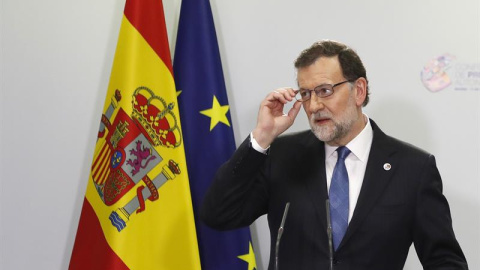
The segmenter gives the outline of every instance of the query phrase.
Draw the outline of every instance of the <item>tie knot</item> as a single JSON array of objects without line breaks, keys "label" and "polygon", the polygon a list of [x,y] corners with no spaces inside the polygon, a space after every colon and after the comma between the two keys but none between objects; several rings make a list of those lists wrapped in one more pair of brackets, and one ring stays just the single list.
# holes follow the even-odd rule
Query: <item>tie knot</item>
[{"label": "tie knot", "polygon": [[344,146],[340,146],[342,147],[337,148],[338,155],[338,159],[342,159],[345,160],[345,158],[349,155],[351,151],[346,147]]}]

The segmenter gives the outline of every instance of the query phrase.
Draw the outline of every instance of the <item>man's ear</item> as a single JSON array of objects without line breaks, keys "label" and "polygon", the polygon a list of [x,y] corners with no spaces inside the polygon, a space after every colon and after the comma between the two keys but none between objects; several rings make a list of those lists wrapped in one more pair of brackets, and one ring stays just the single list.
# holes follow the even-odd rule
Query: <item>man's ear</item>
[{"label": "man's ear", "polygon": [[361,77],[357,79],[354,84],[354,88],[356,95],[355,97],[357,106],[362,106],[367,96],[367,82],[365,78]]}]

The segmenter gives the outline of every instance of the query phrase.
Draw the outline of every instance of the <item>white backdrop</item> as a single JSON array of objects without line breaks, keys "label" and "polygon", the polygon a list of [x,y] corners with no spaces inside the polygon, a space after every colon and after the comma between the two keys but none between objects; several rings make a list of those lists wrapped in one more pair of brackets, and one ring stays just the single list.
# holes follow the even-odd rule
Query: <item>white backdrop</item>
[{"label": "white backdrop", "polygon": [[[364,60],[371,87],[371,101],[365,111],[387,133],[414,144],[435,154],[444,182],[444,191],[450,203],[455,231],[472,269],[480,269],[480,105],[478,75],[480,60],[480,5],[478,0],[442,1],[396,1],[366,0],[362,1],[256,0],[211,0],[223,62],[237,144],[241,142],[255,125],[256,113],[260,100],[276,87],[295,85],[295,75],[292,63],[299,52],[317,40],[326,38],[340,40],[354,47]],[[125,0],[81,1],[50,0],[38,1],[1,0],[1,60],[0,207],[0,269],[67,269],[88,177],[99,121],[107,87]],[[420,71],[431,59],[446,53],[456,56],[448,72],[453,84],[436,94],[429,91],[421,84]],[[266,269],[269,253],[269,239],[266,218],[262,216],[252,227],[255,243],[258,269]],[[181,0],[164,0],[172,54]],[[405,270],[422,269],[413,251],[409,257]],[[291,131],[309,128],[305,115],[301,113]],[[472,73],[459,73],[461,67],[467,67]],[[467,90],[456,90],[467,83]],[[467,74],[470,79],[460,81]]]}]

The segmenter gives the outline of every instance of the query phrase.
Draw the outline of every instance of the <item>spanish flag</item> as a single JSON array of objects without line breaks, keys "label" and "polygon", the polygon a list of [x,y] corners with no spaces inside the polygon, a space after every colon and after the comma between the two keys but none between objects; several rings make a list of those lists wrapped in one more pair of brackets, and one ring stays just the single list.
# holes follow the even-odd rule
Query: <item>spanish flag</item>
[{"label": "spanish flag", "polygon": [[163,9],[162,0],[127,0],[121,25],[119,37],[99,130],[86,193],[70,263],[69,269],[159,269],[163,270],[200,269],[200,264],[181,126]]}]

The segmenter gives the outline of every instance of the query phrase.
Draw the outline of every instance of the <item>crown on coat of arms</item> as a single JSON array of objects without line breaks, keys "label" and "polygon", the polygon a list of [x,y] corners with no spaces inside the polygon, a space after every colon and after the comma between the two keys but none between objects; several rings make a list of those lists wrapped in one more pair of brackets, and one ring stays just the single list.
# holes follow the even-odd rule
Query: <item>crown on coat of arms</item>
[{"label": "crown on coat of arms", "polygon": [[133,94],[132,104],[133,106],[132,118],[136,123],[145,135],[148,135],[150,141],[156,146],[162,145],[170,148],[174,148],[180,145],[181,141],[181,134],[176,117],[173,112],[174,102],[167,104],[164,99],[158,96],[150,89],[144,86],[141,86],[136,89]]}]

